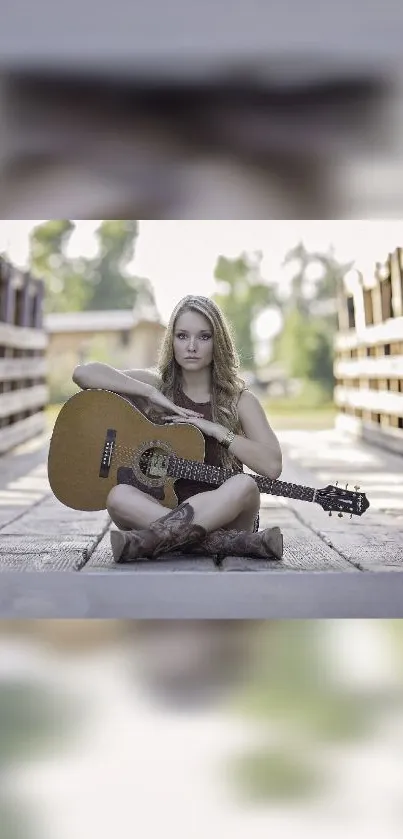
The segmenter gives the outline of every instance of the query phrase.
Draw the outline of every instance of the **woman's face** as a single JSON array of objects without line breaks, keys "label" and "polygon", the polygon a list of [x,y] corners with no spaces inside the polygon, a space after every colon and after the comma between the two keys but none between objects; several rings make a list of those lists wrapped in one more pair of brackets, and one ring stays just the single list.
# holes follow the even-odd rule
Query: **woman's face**
[{"label": "woman's face", "polygon": [[193,370],[198,371],[210,365],[213,359],[213,333],[212,328],[207,318],[195,311],[185,311],[177,318],[174,330],[173,339],[174,358],[180,366],[186,370]]}]

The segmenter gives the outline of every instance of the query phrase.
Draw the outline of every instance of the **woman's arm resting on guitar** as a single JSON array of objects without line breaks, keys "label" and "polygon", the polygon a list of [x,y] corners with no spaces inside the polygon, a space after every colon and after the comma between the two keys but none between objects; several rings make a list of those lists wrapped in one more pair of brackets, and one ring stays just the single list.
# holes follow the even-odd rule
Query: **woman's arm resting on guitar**
[{"label": "woman's arm resting on guitar", "polygon": [[[186,417],[199,416],[197,412],[177,406],[165,396],[161,392],[158,388],[158,377],[151,372],[144,370],[123,372],[116,369],[111,366],[101,362],[90,362],[83,365],[79,365],[75,368],[72,376],[74,383],[83,389],[102,389],[133,397],[146,397],[150,402],[163,408]],[[133,372],[142,377],[134,379]]]},{"label": "woman's arm resting on guitar", "polygon": [[155,382],[152,380],[153,374],[148,374],[148,380],[141,380],[133,377],[107,364],[99,362],[90,362],[86,364],[79,365],[74,369],[72,378],[75,384],[84,389],[103,389],[131,396],[151,397],[151,394],[155,387]]}]

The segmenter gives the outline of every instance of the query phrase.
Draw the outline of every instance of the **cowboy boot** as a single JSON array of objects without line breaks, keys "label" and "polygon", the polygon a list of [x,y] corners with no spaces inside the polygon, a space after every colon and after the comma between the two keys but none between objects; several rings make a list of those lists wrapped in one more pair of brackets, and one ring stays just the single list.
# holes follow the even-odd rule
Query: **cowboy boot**
[{"label": "cowboy boot", "polygon": [[165,516],[150,524],[148,528],[139,531],[133,530],[128,532],[112,531],[110,535],[112,551],[116,563],[128,562],[141,558],[153,558],[165,552],[171,552],[186,545],[196,543],[206,536],[206,531],[203,527],[193,524],[194,511],[189,503],[184,502]]},{"label": "cowboy boot", "polygon": [[255,532],[219,529],[207,534],[203,541],[189,548],[189,552],[200,554],[206,553],[213,554],[219,557],[230,556],[251,556],[270,559],[281,559],[283,555],[283,537],[279,527],[274,527]]}]

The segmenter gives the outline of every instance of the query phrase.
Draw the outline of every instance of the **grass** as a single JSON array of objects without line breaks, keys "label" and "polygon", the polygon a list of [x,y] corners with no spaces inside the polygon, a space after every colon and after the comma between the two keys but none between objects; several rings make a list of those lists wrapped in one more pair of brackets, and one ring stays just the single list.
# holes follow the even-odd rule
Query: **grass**
[{"label": "grass", "polygon": [[337,414],[337,408],[327,394],[314,382],[306,382],[298,395],[287,397],[276,397],[261,399],[262,404],[273,427],[276,431],[297,429],[306,430],[320,430],[333,427],[335,418]]},{"label": "grass", "polygon": [[277,432],[285,430],[324,430],[333,427],[337,411],[334,407],[319,409],[307,409],[303,410],[299,409],[293,411],[281,412],[271,405],[267,408],[267,415],[271,426]]}]

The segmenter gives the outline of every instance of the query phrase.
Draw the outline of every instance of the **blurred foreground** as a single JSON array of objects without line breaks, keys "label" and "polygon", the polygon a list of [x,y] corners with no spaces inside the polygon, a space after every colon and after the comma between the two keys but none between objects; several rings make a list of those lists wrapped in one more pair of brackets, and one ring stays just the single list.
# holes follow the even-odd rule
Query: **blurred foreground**
[{"label": "blurred foreground", "polygon": [[403,728],[402,670],[403,666],[403,624],[391,621],[229,622],[195,622],[37,621],[0,624],[1,720],[0,758],[2,763],[1,839],[18,836],[60,839],[119,836],[154,836],[173,831],[176,837],[203,837],[213,835],[262,839],[276,830],[283,836],[315,837],[400,837],[403,827],[401,744]]},{"label": "blurred foreground", "polygon": [[34,76],[19,73],[5,76],[0,84],[0,114],[5,130],[0,144],[1,216],[14,219],[40,218],[166,218],[263,219],[399,218],[403,210],[403,200],[397,187],[403,170],[403,95],[396,81],[359,74],[329,80],[320,68],[303,84],[296,77],[304,74],[302,62],[292,79],[278,77],[256,82],[243,77],[209,83],[167,85],[140,80],[90,79],[85,75],[59,76],[51,71]]}]

